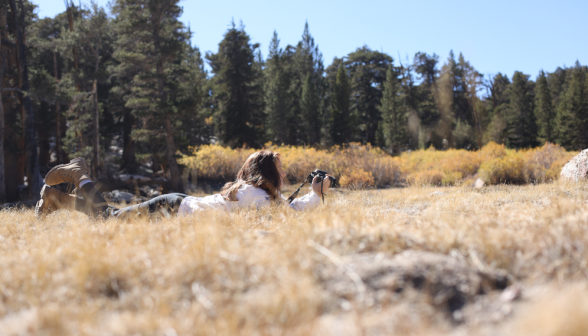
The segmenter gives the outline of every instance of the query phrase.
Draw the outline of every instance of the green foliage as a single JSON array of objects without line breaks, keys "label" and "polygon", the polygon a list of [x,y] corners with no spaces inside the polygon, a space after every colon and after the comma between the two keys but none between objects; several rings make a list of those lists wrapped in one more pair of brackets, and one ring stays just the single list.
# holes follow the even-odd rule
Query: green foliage
[{"label": "green foliage", "polygon": [[407,114],[402,93],[400,89],[400,81],[397,72],[391,66],[387,71],[382,100],[382,104],[380,107],[383,119],[381,123],[386,147],[388,147],[390,153],[396,154],[400,154],[401,150],[407,143]]},{"label": "green foliage", "polygon": [[242,26],[238,29],[233,25],[225,34],[216,54],[208,52],[206,56],[214,74],[213,85],[215,112],[215,125],[218,137],[223,143],[232,147],[251,146],[260,146],[263,142],[263,134],[264,116],[261,109],[262,105],[261,89],[258,79],[261,75],[254,65],[255,61],[254,53],[260,44],[250,44],[250,39]]},{"label": "green foliage", "polygon": [[552,98],[549,89],[547,79],[544,72],[541,71],[537,80],[535,99],[535,116],[537,120],[538,132],[539,140],[544,143],[545,142],[553,143],[555,139],[554,125],[555,121],[555,110],[552,102]]},{"label": "green foliage", "polygon": [[336,79],[332,89],[331,108],[331,137],[333,142],[338,145],[350,142],[353,127],[352,124],[352,117],[350,113],[350,101],[351,89],[346,68],[340,63],[337,69]]},{"label": "green foliage", "polygon": [[586,130],[588,129],[588,72],[587,68],[582,66],[577,62],[575,67],[571,71],[571,77],[558,107],[556,119],[557,124],[558,142],[565,147],[575,150],[585,149],[588,145],[588,134]]},{"label": "green foliage", "polygon": [[486,81],[485,87],[486,86],[488,93],[485,102],[486,108],[488,112],[487,116],[489,123],[484,134],[483,142],[487,143],[491,141],[500,144],[504,144],[506,141],[506,122],[504,116],[508,107],[509,100],[508,89],[510,85],[510,81],[507,76],[499,73],[492,78]]},{"label": "green foliage", "polygon": [[505,111],[506,128],[509,145],[514,148],[529,148],[537,145],[537,129],[534,111],[534,83],[529,80],[529,76],[517,71],[516,71],[513,77],[513,81],[509,91],[509,97],[510,101],[508,107]]},{"label": "green foliage", "polygon": [[264,73],[264,93],[267,137],[272,141],[279,144],[289,144],[294,142],[295,135],[291,130],[294,117],[291,110],[292,96],[289,90],[292,82],[291,63],[292,56],[286,51],[279,48],[279,39],[275,30],[273,37],[270,43],[269,52]]},{"label": "green foliage", "polygon": [[365,46],[349,54],[344,64],[350,74],[352,85],[351,84],[352,96],[352,108],[360,119],[360,130],[359,139],[365,143],[376,143],[376,136],[378,123],[382,120],[379,108],[383,90],[383,85],[386,79],[386,72],[388,68],[393,62],[393,58],[386,54],[372,50]]},{"label": "green foliage", "polygon": [[432,127],[436,125],[440,118],[440,115],[437,104],[438,94],[437,89],[437,78],[439,70],[437,69],[438,57],[436,54],[428,55],[426,53],[418,52],[414,57],[413,65],[414,70],[419,76],[421,83],[418,87],[416,93],[417,96],[414,102],[415,103],[413,107],[417,112],[422,125],[426,127]]},{"label": "green foliage", "polygon": [[[456,61],[453,51],[451,51],[447,61],[441,69],[438,82],[439,82],[438,104],[441,118],[439,126],[437,128],[437,133],[448,139],[453,138],[453,131],[457,127],[459,122],[460,129],[459,131],[460,135],[459,139],[450,140],[456,148],[464,148],[481,147],[483,140],[482,121],[487,117],[480,113],[486,111],[483,109],[478,109],[478,98],[477,94],[481,85],[481,81],[482,75],[474,69],[461,53]],[[465,128],[471,127],[471,132],[464,133]]]},{"label": "green foliage", "polygon": [[325,86],[323,75],[324,69],[322,54],[319,49],[309,31],[308,22],[305,25],[301,41],[297,44],[295,53],[293,59],[295,70],[294,80],[291,88],[293,96],[295,100],[293,108],[294,112],[300,124],[298,143],[315,144],[320,143],[324,135],[323,128],[325,121],[322,101],[323,101]]},{"label": "green foliage", "polygon": [[115,93],[125,101],[125,108],[130,110],[139,123],[132,133],[134,140],[142,143],[142,151],[150,154],[154,168],[163,161],[170,173],[172,190],[182,191],[183,187],[179,170],[176,161],[177,144],[182,142],[190,130],[197,130],[201,120],[200,113],[202,76],[202,65],[199,51],[189,45],[190,33],[179,20],[182,10],[177,0],[116,0],[112,11],[116,15],[115,24],[117,35],[115,57],[118,63],[114,71],[123,87],[116,88]]},{"label": "green foliage", "polygon": [[320,106],[320,102],[315,84],[311,77],[311,73],[308,73],[304,82],[301,99],[301,106],[302,118],[304,121],[304,127],[306,130],[305,134],[307,143],[312,145],[319,143],[321,133]]}]

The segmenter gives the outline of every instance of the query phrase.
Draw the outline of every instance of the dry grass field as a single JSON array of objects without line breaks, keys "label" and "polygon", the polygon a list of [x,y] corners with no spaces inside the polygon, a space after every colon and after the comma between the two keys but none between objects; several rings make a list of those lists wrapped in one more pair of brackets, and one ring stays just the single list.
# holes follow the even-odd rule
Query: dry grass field
[{"label": "dry grass field", "polygon": [[468,187],[418,187],[365,191],[332,191],[323,206],[314,212],[298,213],[284,207],[245,209],[231,213],[210,211],[191,218],[129,221],[92,221],[80,213],[60,211],[38,221],[31,210],[0,211],[0,335],[412,335],[585,335],[588,329],[588,185],[570,185],[559,182],[533,186],[490,186],[479,190]]}]

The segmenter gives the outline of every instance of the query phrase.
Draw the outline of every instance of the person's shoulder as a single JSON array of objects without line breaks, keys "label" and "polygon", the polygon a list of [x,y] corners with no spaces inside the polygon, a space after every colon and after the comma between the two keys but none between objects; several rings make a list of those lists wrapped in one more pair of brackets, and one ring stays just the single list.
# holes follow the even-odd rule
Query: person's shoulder
[{"label": "person's shoulder", "polygon": [[264,190],[258,187],[249,184],[245,184],[239,188],[237,193],[237,197],[241,202],[241,200],[252,199],[259,199],[263,198],[268,200],[272,200],[269,194]]},{"label": "person's shoulder", "polygon": [[187,204],[197,202],[202,200],[203,198],[204,197],[187,196],[182,200],[182,204]]}]

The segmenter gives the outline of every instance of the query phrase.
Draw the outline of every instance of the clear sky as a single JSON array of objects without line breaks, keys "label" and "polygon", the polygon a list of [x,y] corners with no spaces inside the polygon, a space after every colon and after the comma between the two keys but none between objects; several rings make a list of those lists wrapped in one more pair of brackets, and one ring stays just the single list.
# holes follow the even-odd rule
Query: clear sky
[{"label": "clear sky", "polygon": [[[486,75],[501,72],[511,77],[516,69],[535,77],[541,69],[552,73],[558,66],[572,66],[578,59],[582,65],[588,64],[588,0],[533,1],[507,0],[484,1],[480,0],[460,1],[456,0],[368,1],[364,2],[344,0],[336,1],[314,0],[281,1],[259,0],[202,1],[184,0],[179,3],[185,9],[181,20],[193,30],[192,44],[197,46],[203,51],[218,51],[218,45],[233,19],[238,26],[241,20],[252,41],[261,44],[262,55],[266,56],[273,31],[277,31],[282,47],[288,44],[294,45],[301,39],[305,21],[309,23],[310,32],[324,57],[325,66],[329,65],[335,56],[341,57],[364,45],[391,55],[396,66],[400,55],[402,61],[410,59],[419,51],[438,54],[442,64],[452,48],[457,56],[461,51],[464,56],[477,70]],[[53,16],[65,9],[63,0],[31,0],[39,6],[37,12],[40,17]],[[96,0],[99,5],[106,6],[108,0]]]}]

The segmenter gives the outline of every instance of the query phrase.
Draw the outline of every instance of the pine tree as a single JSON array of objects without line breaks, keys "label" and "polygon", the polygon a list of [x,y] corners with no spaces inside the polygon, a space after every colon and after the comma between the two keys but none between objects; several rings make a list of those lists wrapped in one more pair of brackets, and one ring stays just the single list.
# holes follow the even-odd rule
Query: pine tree
[{"label": "pine tree", "polygon": [[387,71],[382,100],[380,108],[383,119],[381,123],[386,144],[392,154],[399,154],[402,147],[406,145],[407,139],[407,114],[405,105],[401,94],[400,83],[398,76],[391,66]]},{"label": "pine tree", "polygon": [[[117,48],[115,55],[119,62],[119,72],[134,72],[131,93],[127,98],[125,106],[131,109],[143,127],[134,132],[134,139],[143,140],[146,146],[150,146],[152,151],[157,150],[162,138],[165,151],[165,161],[170,173],[172,190],[182,192],[183,185],[179,168],[176,159],[176,145],[174,137],[174,126],[182,111],[178,110],[178,103],[182,98],[182,93],[178,90],[178,84],[183,81],[182,77],[189,72],[181,65],[186,56],[189,34],[179,19],[183,8],[178,6],[178,0],[117,0],[113,7],[113,12],[116,16]],[[156,156],[152,155],[153,161],[157,160]]]},{"label": "pine tree", "polygon": [[488,112],[488,117],[489,123],[486,127],[483,141],[486,143],[492,141],[500,144],[505,143],[506,139],[505,128],[506,130],[506,124],[504,118],[504,112],[508,105],[508,89],[510,85],[510,81],[507,76],[499,73],[486,81],[484,84],[487,90],[488,94],[485,98],[486,109]]},{"label": "pine tree", "polygon": [[[462,53],[459,53],[458,60],[455,70],[456,79],[454,83],[454,104],[456,113],[455,114],[456,119],[464,121],[473,126],[476,123],[473,111],[473,103],[469,99],[471,95],[469,91],[471,86],[477,87],[480,77],[481,77],[464,57]],[[471,78],[471,82],[467,80],[469,76]]]},{"label": "pine tree", "polygon": [[393,58],[386,54],[374,51],[365,46],[349,54],[346,61],[344,63],[350,74],[352,85],[352,107],[359,118],[360,137],[359,138],[362,142],[375,144],[378,124],[381,120],[381,113],[378,108],[380,104],[382,93],[388,67],[392,64]]},{"label": "pine tree", "polygon": [[540,71],[537,81],[537,84],[535,90],[535,116],[537,120],[538,132],[539,140],[542,142],[549,142],[553,143],[555,138],[554,126],[555,116],[555,111],[552,103],[552,99],[547,80],[544,71]]},{"label": "pine tree", "polygon": [[346,68],[340,62],[336,75],[336,79],[332,90],[331,105],[331,136],[333,143],[341,145],[350,141],[352,134],[352,119],[350,113],[350,100],[351,90]]},{"label": "pine tree", "polygon": [[256,44],[250,44],[250,39],[242,25],[238,30],[233,23],[232,27],[226,32],[223,39],[220,43],[218,52],[215,54],[208,52],[206,56],[214,74],[213,81],[213,95],[215,107],[215,125],[219,139],[225,144],[234,147],[246,145],[259,148],[263,143],[263,128],[264,120],[262,106],[262,94],[258,79],[260,74],[255,67],[255,50],[260,46]]},{"label": "pine tree", "polygon": [[577,62],[575,66],[572,70],[570,81],[564,93],[557,111],[557,123],[558,143],[570,150],[582,150],[588,148],[588,70]]},{"label": "pine tree", "polygon": [[571,73],[573,72],[573,68],[563,68],[559,67],[552,73],[548,73],[547,78],[552,99],[553,105],[557,108],[566,89],[568,84],[571,77]]},{"label": "pine tree", "polygon": [[478,96],[478,91],[482,88],[483,82],[482,80],[483,76],[467,61],[466,61],[460,53],[460,64],[463,76],[464,96],[463,105],[466,112],[466,120],[470,120],[473,130],[475,143],[478,149],[483,146],[483,128],[486,124],[487,116],[487,112]]},{"label": "pine tree", "polygon": [[[32,105],[31,98],[28,94],[30,89],[29,72],[29,65],[27,61],[27,55],[25,41],[25,36],[27,23],[27,16],[32,14],[31,4],[27,2],[26,7],[23,0],[20,0],[17,7],[15,0],[9,0],[8,3],[12,20],[14,38],[18,72],[18,82],[20,93],[19,102],[20,108],[20,112],[23,117],[24,148],[26,151],[26,167],[27,179],[29,188],[28,192],[31,199],[38,199],[40,191],[43,185],[43,180],[40,174],[39,163],[37,149],[37,141],[35,123],[35,116]],[[7,6],[6,1],[2,5]]]},{"label": "pine tree", "polygon": [[273,37],[270,43],[269,53],[264,72],[265,84],[264,92],[267,136],[270,140],[279,144],[291,144],[294,142],[293,135],[290,131],[292,119],[293,119],[291,108],[292,100],[291,94],[289,90],[291,85],[292,77],[289,71],[291,67],[291,55],[279,48],[279,39],[275,30]]},{"label": "pine tree", "polygon": [[[67,62],[72,65],[62,76],[61,89],[65,91],[71,103],[65,114],[69,126],[66,132],[65,147],[71,157],[84,157],[88,164],[92,176],[97,177],[101,164],[101,148],[110,146],[101,146],[105,137],[109,140],[113,138],[112,124],[101,125],[101,121],[111,113],[102,102],[109,101],[108,94],[111,85],[108,80],[109,75],[107,68],[112,65],[112,51],[114,39],[111,20],[104,9],[93,3],[90,8],[76,8],[71,32],[65,29],[57,41],[58,47]],[[74,7],[69,9],[74,12]]]},{"label": "pine tree", "polygon": [[[458,113],[455,98],[455,89],[458,84],[459,68],[452,49],[446,62],[441,68],[438,81],[438,93],[436,98],[437,106],[439,110],[439,121],[434,130],[434,134],[436,134],[438,139],[447,139],[452,147],[456,145],[453,136],[453,130],[456,124],[456,116]],[[438,149],[440,145],[437,140],[436,146]]]},{"label": "pine tree", "polygon": [[174,138],[177,142],[177,149],[183,152],[189,151],[192,146],[210,143],[212,132],[205,119],[209,116],[209,112],[205,107],[207,104],[207,88],[208,82],[203,60],[199,48],[188,45],[186,47],[187,52],[179,66],[182,71],[181,76],[175,80],[176,90],[177,94],[174,98],[176,102],[177,113],[178,117],[174,126]]},{"label": "pine tree", "polygon": [[508,107],[505,111],[505,116],[507,137],[509,146],[515,148],[529,148],[537,145],[537,129],[534,111],[534,83],[529,80],[529,76],[517,71],[513,76],[513,80],[509,90],[509,96],[510,102]]},{"label": "pine tree", "polygon": [[305,135],[305,140],[307,144],[313,145],[319,143],[321,138],[321,114],[319,110],[319,106],[320,102],[314,80],[312,78],[311,73],[307,73],[302,89],[301,104],[301,116],[304,121]]},{"label": "pine tree", "polygon": [[421,83],[417,88],[415,94],[416,98],[413,103],[413,108],[417,111],[421,124],[425,127],[434,127],[440,119],[440,113],[437,105],[438,93],[437,77],[439,72],[437,68],[438,60],[437,54],[429,55],[425,53],[419,52],[414,55],[413,66],[415,71],[419,76]]},{"label": "pine tree", "polygon": [[[476,110],[477,100],[478,102],[477,93],[481,83],[481,75],[465,59],[461,53],[456,61],[453,51],[451,51],[447,61],[443,66],[440,73],[439,84],[438,104],[441,116],[440,123],[437,127],[436,133],[445,137],[456,147],[469,147],[473,144],[482,145],[481,117]],[[459,120],[460,132],[455,132],[458,125]],[[459,133],[459,137],[452,136]]]},{"label": "pine tree", "polygon": [[294,99],[293,114],[298,117],[298,123],[304,126],[299,129],[298,141],[309,144],[315,144],[320,142],[323,137],[323,131],[324,117],[322,101],[324,97],[325,85],[323,76],[324,70],[322,55],[319,49],[309,31],[308,21],[306,22],[301,41],[297,44],[294,56],[294,65],[296,74],[292,86],[292,95]]}]

